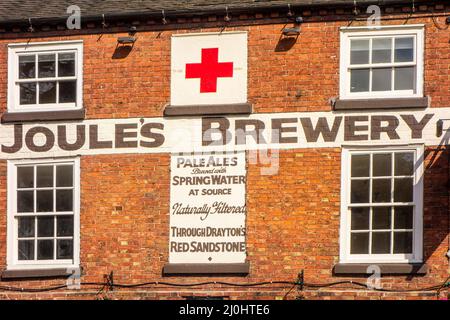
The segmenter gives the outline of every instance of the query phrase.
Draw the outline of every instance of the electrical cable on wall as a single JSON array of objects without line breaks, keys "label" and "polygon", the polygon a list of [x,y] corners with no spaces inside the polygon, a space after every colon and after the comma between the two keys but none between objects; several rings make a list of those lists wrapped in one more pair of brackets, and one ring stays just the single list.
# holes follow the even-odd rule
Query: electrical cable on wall
[{"label": "electrical cable on wall", "polygon": [[[448,17],[448,13],[437,13],[432,10],[427,9],[427,10],[423,12],[427,12],[427,14],[420,14],[414,18],[431,18],[435,26],[440,30],[449,30],[449,25],[444,26],[439,25],[436,19],[438,17]],[[354,5],[352,11],[354,17],[350,22],[350,24],[355,21],[366,21],[366,18],[356,17],[360,15],[357,2],[358,1],[354,0]],[[106,23],[105,14],[101,14],[96,18],[100,21],[105,33],[114,33],[114,30],[105,30],[110,26]],[[404,18],[406,21],[410,19],[411,14],[419,12],[418,11],[413,0],[411,7],[411,11],[408,16]],[[161,20],[162,25],[165,25],[169,23],[167,19],[165,10],[162,10],[158,12],[162,15]],[[28,17],[27,23],[29,28],[28,31],[33,32],[35,31],[34,27],[31,23],[32,17]],[[382,21],[398,20],[402,17],[383,17],[383,16],[379,18]],[[227,24],[231,19],[227,12],[229,7],[226,7],[226,14],[224,20]],[[309,18],[306,22],[312,23],[317,22],[324,22],[320,19],[316,20]],[[328,20],[329,22],[338,21],[347,21],[346,17],[341,19],[332,19]],[[290,4],[288,4],[288,13],[292,13]],[[155,14],[155,12],[147,13],[148,14]],[[188,28],[189,29],[196,29],[196,27]],[[172,12],[176,15],[177,13],[176,11]]]},{"label": "electrical cable on wall", "polygon": [[[339,281],[319,284],[309,283],[303,282],[303,277],[299,277],[296,281],[267,281],[251,283],[237,283],[218,281],[212,281],[193,283],[177,283],[161,281],[155,281],[133,284],[128,284],[114,283],[112,271],[109,275],[105,275],[105,282],[81,282],[79,286],[95,286],[100,288],[97,295],[103,292],[108,287],[111,292],[115,288],[127,289],[138,288],[146,288],[158,286],[179,287],[189,288],[210,285],[219,285],[233,287],[258,287],[270,285],[277,285],[298,286],[301,292],[304,288],[311,289],[318,289],[332,287],[339,285],[348,284],[358,288],[382,292],[400,292],[404,293],[411,292],[426,292],[435,291],[438,298],[440,292],[446,288],[450,288],[450,276],[442,283],[437,285],[415,289],[393,289],[373,288],[364,283],[350,280]],[[53,286],[40,288],[24,288],[4,286],[0,286],[0,290],[12,292],[31,293],[36,293],[54,291],[68,288],[68,285]],[[290,288],[285,297],[291,292],[293,288]]]}]

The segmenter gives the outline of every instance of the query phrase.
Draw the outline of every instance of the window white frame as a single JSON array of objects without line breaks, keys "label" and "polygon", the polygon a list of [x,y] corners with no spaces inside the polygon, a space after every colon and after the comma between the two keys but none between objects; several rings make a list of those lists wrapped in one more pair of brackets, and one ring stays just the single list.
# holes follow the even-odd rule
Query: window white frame
[{"label": "window white frame", "polygon": [[[407,146],[366,147],[364,146],[346,147],[342,149],[341,172],[341,206],[340,229],[340,263],[421,263],[423,259],[423,203],[424,145],[409,145]],[[414,162],[414,176],[413,199],[414,204],[413,227],[413,254],[350,254],[351,215],[350,208],[351,155],[355,154],[361,154],[391,152],[397,151],[409,151],[415,153]],[[387,202],[382,205],[389,205]]]},{"label": "window white frame", "polygon": [[[75,268],[79,267],[80,261],[80,173],[80,160],[78,156],[77,158],[57,159],[27,160],[8,160],[7,167],[7,251],[7,270],[27,270],[42,269],[65,268]],[[74,219],[73,242],[73,260],[59,260],[27,261],[18,261],[17,252],[18,238],[17,240],[18,225],[16,217],[21,215],[30,216],[30,214],[17,214],[17,167],[27,165],[39,165],[41,164],[57,165],[64,164],[69,164],[73,165],[74,174],[73,185],[74,183],[73,214]]]},{"label": "window white frame", "polygon": [[[8,112],[28,112],[51,111],[76,110],[83,108],[83,40],[77,40],[75,41],[45,42],[10,44],[8,46]],[[75,53],[75,76],[61,78],[67,80],[77,80],[76,91],[76,103],[70,103],[42,104],[24,105],[20,105],[20,93],[19,82],[26,82],[30,79],[22,80],[19,79],[19,55],[50,53],[62,53],[70,51]],[[49,78],[49,82],[59,78]],[[43,78],[38,81],[44,81],[47,79]]]},{"label": "window white frame", "polygon": [[[377,29],[373,27],[341,27],[340,32],[340,99],[357,99],[380,98],[406,98],[423,97],[424,73],[424,24],[414,24],[416,25],[386,26],[381,26]],[[408,66],[415,65],[416,69],[415,90],[400,90],[369,92],[350,92],[351,83],[350,74],[350,46],[351,40],[390,37],[413,37],[415,41],[414,63],[387,63],[369,64],[364,66],[381,68],[379,67]],[[370,86],[372,81],[370,76]]]}]

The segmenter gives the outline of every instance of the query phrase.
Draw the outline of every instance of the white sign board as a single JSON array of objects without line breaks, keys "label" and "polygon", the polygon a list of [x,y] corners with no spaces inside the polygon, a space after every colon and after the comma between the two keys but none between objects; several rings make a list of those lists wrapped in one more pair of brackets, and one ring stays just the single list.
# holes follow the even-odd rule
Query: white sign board
[{"label": "white sign board", "polygon": [[245,240],[246,228],[245,224],[246,214],[246,163],[245,152],[238,153],[190,155],[186,156],[178,155],[172,155],[171,160],[170,215],[170,228],[169,257],[170,263],[244,263],[246,258],[246,247]]},{"label": "white sign board", "polygon": [[221,33],[181,34],[172,36],[171,61],[171,105],[201,105],[247,103],[247,32],[223,32]]},{"label": "white sign board", "polygon": [[224,151],[228,152],[250,150],[324,148],[337,148],[347,145],[386,145],[423,144],[427,146],[450,145],[450,123],[449,119],[450,108],[429,108],[424,110],[385,111],[387,110],[370,111],[267,113],[258,113],[247,116],[150,118],[110,119],[98,119],[79,121],[14,124],[0,124],[0,159],[27,159],[49,157],[68,157],[81,155],[147,153],[180,153]]}]

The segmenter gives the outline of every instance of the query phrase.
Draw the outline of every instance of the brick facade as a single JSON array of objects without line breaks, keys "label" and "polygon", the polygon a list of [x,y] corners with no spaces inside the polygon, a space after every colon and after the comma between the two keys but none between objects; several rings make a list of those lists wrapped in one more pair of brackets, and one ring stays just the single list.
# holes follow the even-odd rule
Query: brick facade
[{"label": "brick facade", "polygon": [[[341,148],[280,150],[280,171],[274,176],[261,176],[260,165],[248,164],[247,199],[247,245],[250,274],[245,277],[162,277],[161,271],[168,258],[170,173],[170,154],[135,154],[82,156],[81,161],[80,259],[83,270],[82,282],[103,282],[106,274],[114,273],[114,283],[130,284],[152,281],[182,283],[213,281],[248,283],[267,281],[296,281],[299,271],[304,270],[306,283],[326,283],[344,280],[367,281],[365,276],[341,277],[333,275],[333,267],[339,260]],[[7,110],[7,44],[15,42],[33,41],[84,40],[84,104],[87,119],[105,119],[161,117],[170,95],[170,40],[173,33],[220,31],[218,27],[188,29],[154,30],[150,27],[137,33],[137,41],[132,51],[125,57],[117,57],[117,37],[127,33],[121,32],[102,33],[93,27],[88,34],[73,35],[66,31],[31,34],[0,33],[0,113]],[[297,42],[288,50],[280,50],[280,31],[285,24],[279,23],[244,24],[225,29],[248,31],[249,40],[248,99],[253,105],[254,113],[267,113],[331,111],[330,99],[339,96],[339,27],[348,25],[348,21],[324,21],[338,16],[323,16],[323,21],[303,23]],[[83,286],[81,290],[61,290],[45,293],[14,293],[0,290],[0,298],[17,299],[91,299],[100,298],[123,299],[179,299],[190,296],[221,296],[240,299],[437,299],[434,292],[389,293],[358,290],[353,286],[339,286],[315,290],[308,287],[301,291],[288,285],[268,285],[251,288],[212,284],[190,288],[177,288],[161,285],[132,289],[99,290],[101,286]],[[424,200],[424,260],[429,269],[425,276],[398,275],[382,277],[383,289],[418,289],[441,284],[449,276],[449,262],[445,255],[449,248],[449,185],[450,181],[449,154],[447,147],[426,146]],[[419,11],[407,20],[408,24],[425,24],[425,95],[431,96],[431,108],[450,107],[450,32],[445,27],[445,16],[450,15],[450,6],[437,11],[438,17],[432,18],[424,11]],[[0,160],[0,269],[6,268],[7,182],[6,160]],[[0,281],[0,286],[35,288],[63,284],[65,279],[38,279]],[[393,19],[382,23],[397,25],[405,23],[404,14]],[[443,290],[440,298],[449,293]],[[363,21],[352,25],[364,25]]]}]

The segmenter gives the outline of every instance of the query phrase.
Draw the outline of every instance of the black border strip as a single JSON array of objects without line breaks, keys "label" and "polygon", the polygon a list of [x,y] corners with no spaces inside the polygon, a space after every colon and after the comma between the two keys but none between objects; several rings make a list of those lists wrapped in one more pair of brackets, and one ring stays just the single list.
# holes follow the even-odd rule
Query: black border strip
[{"label": "black border strip", "polygon": [[400,109],[423,108],[428,108],[430,100],[429,97],[424,97],[422,98],[397,98],[375,99],[358,99],[352,100],[338,99],[334,102],[333,109],[336,110],[356,110],[379,109]]},{"label": "black border strip", "polygon": [[49,121],[72,120],[85,120],[85,109],[81,109],[77,110],[52,111],[32,112],[4,112],[1,118],[1,123],[27,122],[40,121]]},{"label": "black border strip", "polygon": [[334,266],[333,271],[334,275],[351,275],[357,274],[366,275],[373,274],[373,272],[368,272],[368,268],[371,266],[379,266],[381,273],[381,275],[385,274],[394,275],[412,275],[410,274],[419,275],[426,275],[428,272],[428,266],[425,264],[380,264],[376,263],[356,264],[351,264],[339,263]]},{"label": "black border strip", "polygon": [[68,277],[73,274],[74,274],[77,268],[71,269],[70,270],[62,268],[57,269],[45,269],[39,270],[41,269],[25,270],[4,270],[1,274],[1,280],[10,280],[28,278],[59,278],[64,277],[64,278]]},{"label": "black border strip", "polygon": [[229,274],[245,276],[249,274],[250,270],[250,265],[247,261],[246,263],[223,263],[217,264],[213,263],[209,264],[198,263],[178,264],[169,263],[164,266],[163,271],[163,275],[188,275],[211,274],[215,274],[220,275]]},{"label": "black border strip", "polygon": [[245,114],[252,114],[252,105],[248,103],[243,103],[241,104],[232,104],[210,105],[202,105],[180,106],[173,106],[169,105],[165,108],[164,112],[164,116],[183,116],[206,115]]}]

